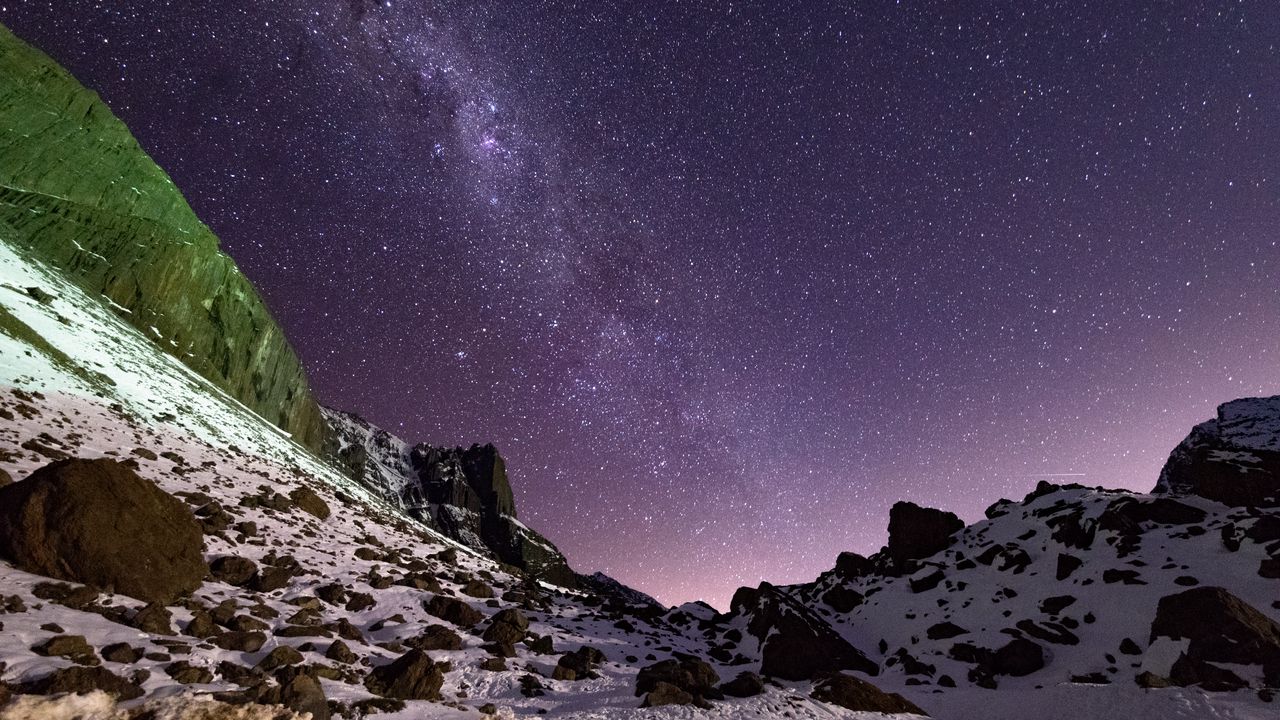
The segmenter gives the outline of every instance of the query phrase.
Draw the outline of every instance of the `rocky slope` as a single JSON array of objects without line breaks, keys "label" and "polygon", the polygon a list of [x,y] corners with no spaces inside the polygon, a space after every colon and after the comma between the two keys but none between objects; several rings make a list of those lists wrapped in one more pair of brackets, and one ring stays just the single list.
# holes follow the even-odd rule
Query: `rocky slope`
[{"label": "rocky slope", "polygon": [[0,720],[40,717],[139,718],[466,717],[547,714],[568,717],[687,717],[693,705],[714,716],[856,717],[860,710],[911,711],[910,702],[855,678],[784,685],[707,660],[705,644],[685,614],[668,619],[651,600],[603,576],[576,578],[555,550],[518,522],[502,459],[493,448],[412,448],[366,425],[348,439],[344,464],[331,462],[324,439],[331,429],[311,402],[288,347],[252,291],[164,178],[97,101],[49,61],[5,34],[0,43],[4,180],[0,226]]},{"label": "rocky slope", "polygon": [[834,568],[808,584],[739,589],[730,612],[702,623],[714,658],[771,675],[798,678],[847,669],[942,693],[961,687],[1024,691],[1071,684],[1152,688],[1176,686],[1251,693],[1259,703],[1269,702],[1280,681],[1280,523],[1275,493],[1280,477],[1267,455],[1280,443],[1280,397],[1236,400],[1220,407],[1218,418],[1198,426],[1173,453],[1155,491],[1147,494],[1043,483],[1021,501],[1002,500],[989,508],[985,521],[967,526],[950,513],[901,502],[892,509],[887,546],[870,558],[843,553]]},{"label": "rocky slope", "polygon": [[227,256],[219,252],[217,238],[200,222],[167,175],[154,163],[99,98],[51,60],[0,25],[0,229],[10,247],[52,265],[91,296],[104,298],[119,316],[168,353],[313,450],[324,450],[330,436],[296,355],[254,288]]},{"label": "rocky slope", "polygon": [[562,554],[552,543],[517,519],[515,502],[502,457],[492,445],[473,445],[467,449],[434,447],[426,444],[412,445],[352,414],[325,408],[325,414],[339,441],[339,456],[357,480],[412,517],[444,535],[549,582],[574,588],[579,582]]}]

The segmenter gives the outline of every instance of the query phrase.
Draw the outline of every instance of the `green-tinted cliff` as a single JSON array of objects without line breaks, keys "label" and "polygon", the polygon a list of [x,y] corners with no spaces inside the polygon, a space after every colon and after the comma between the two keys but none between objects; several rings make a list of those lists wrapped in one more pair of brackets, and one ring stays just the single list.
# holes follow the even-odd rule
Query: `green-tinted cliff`
[{"label": "green-tinted cliff", "polygon": [[101,294],[120,307],[121,315],[166,351],[314,450],[324,451],[331,437],[296,355],[256,291],[230,258],[219,251],[217,237],[199,220],[168,176],[158,167],[94,92],[84,87],[56,63],[0,26],[0,239],[56,267],[91,294]]}]

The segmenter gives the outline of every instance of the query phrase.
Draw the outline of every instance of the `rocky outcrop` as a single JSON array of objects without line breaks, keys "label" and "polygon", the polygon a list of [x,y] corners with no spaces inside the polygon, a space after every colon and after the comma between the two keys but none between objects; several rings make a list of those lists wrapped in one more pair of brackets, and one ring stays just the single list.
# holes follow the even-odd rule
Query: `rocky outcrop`
[{"label": "rocky outcrop", "polygon": [[109,589],[152,603],[167,603],[198,588],[209,570],[202,556],[203,542],[201,527],[185,504],[142,478],[125,465],[109,459],[86,460],[68,459],[47,465],[20,482],[0,488],[0,554],[28,572]]},{"label": "rocky outcrop", "polygon": [[954,513],[919,506],[909,502],[897,502],[891,508],[888,530],[889,538],[886,550],[888,556],[896,562],[926,558],[946,548],[950,543],[953,534],[964,528],[964,523]]},{"label": "rocky outcrop", "polygon": [[324,450],[331,437],[296,355],[256,291],[231,259],[219,251],[217,237],[198,219],[167,175],[156,165],[102,101],[51,60],[0,26],[0,240],[59,269],[65,277],[117,309],[120,317],[188,367],[313,450]]},{"label": "rocky outcrop", "polygon": [[1150,639],[1165,637],[1188,640],[1189,644],[1180,659],[1181,667],[1175,666],[1174,680],[1179,684],[1200,684],[1214,673],[1205,664],[1261,665],[1268,685],[1280,687],[1280,625],[1255,608],[1222,587],[1199,587],[1164,597],[1159,601],[1156,616],[1151,626]]},{"label": "rocky outcrop", "polygon": [[1274,506],[1280,503],[1280,396],[1238,399],[1218,406],[1217,417],[1194,427],[1189,435],[1172,452],[1161,472],[1154,492],[1198,495],[1230,505]]},{"label": "rocky outcrop", "polygon": [[812,695],[815,699],[833,704],[858,712],[870,712],[888,714],[911,714],[927,716],[920,708],[896,693],[886,693],[868,682],[849,675],[836,674],[815,685]]},{"label": "rocky outcrop", "polygon": [[757,589],[739,588],[731,602],[732,612],[748,617],[748,632],[761,642],[761,674],[791,680],[808,680],[823,674],[845,670],[854,670],[874,675],[879,671],[877,665],[837,633],[818,615],[784,591],[767,583],[762,583]]},{"label": "rocky outcrop", "polygon": [[325,408],[325,414],[339,441],[338,457],[351,476],[411,516],[464,545],[525,570],[539,578],[565,587],[575,587],[579,581],[558,549],[550,541],[517,520],[516,506],[503,459],[493,444],[445,448],[422,444],[411,446],[399,438],[353,414]]}]

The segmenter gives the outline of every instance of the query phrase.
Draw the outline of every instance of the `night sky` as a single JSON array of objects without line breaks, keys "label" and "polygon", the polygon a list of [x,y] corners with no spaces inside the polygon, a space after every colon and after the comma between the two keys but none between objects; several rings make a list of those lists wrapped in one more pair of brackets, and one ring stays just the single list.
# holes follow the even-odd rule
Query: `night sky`
[{"label": "night sky", "polygon": [[493,440],[506,455],[522,519],[560,545],[578,571],[602,570],[669,603],[701,598],[723,607],[737,585],[810,580],[844,550],[871,552],[884,543],[888,506],[901,498],[952,510],[972,521],[996,498],[1022,496],[1043,479],[1149,490],[1169,449],[1222,400],[1280,390],[1280,2],[682,2],[587,0],[578,3],[271,0],[266,2],[0,2],[0,20],[99,91],[175,181],[269,302],[299,351],[322,402],[359,413],[409,440],[451,445]]}]

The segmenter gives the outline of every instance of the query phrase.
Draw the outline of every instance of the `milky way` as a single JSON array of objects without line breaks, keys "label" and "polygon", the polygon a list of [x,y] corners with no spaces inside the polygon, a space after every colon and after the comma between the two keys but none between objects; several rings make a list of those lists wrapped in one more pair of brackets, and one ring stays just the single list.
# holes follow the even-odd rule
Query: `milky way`
[{"label": "milky way", "polygon": [[811,579],[844,550],[871,552],[884,542],[888,505],[901,498],[954,510],[971,521],[1000,496],[1021,496],[1045,478],[1148,490],[1168,450],[1221,400],[1280,391],[1280,3],[1056,3],[581,2],[18,2],[0,0],[0,19],[99,91],[178,184],[268,300],[302,356],[321,401],[359,413],[410,440],[452,445],[493,440],[507,456],[522,518],[558,543],[578,570],[603,570],[670,603],[703,598],[723,607],[737,585]]}]

